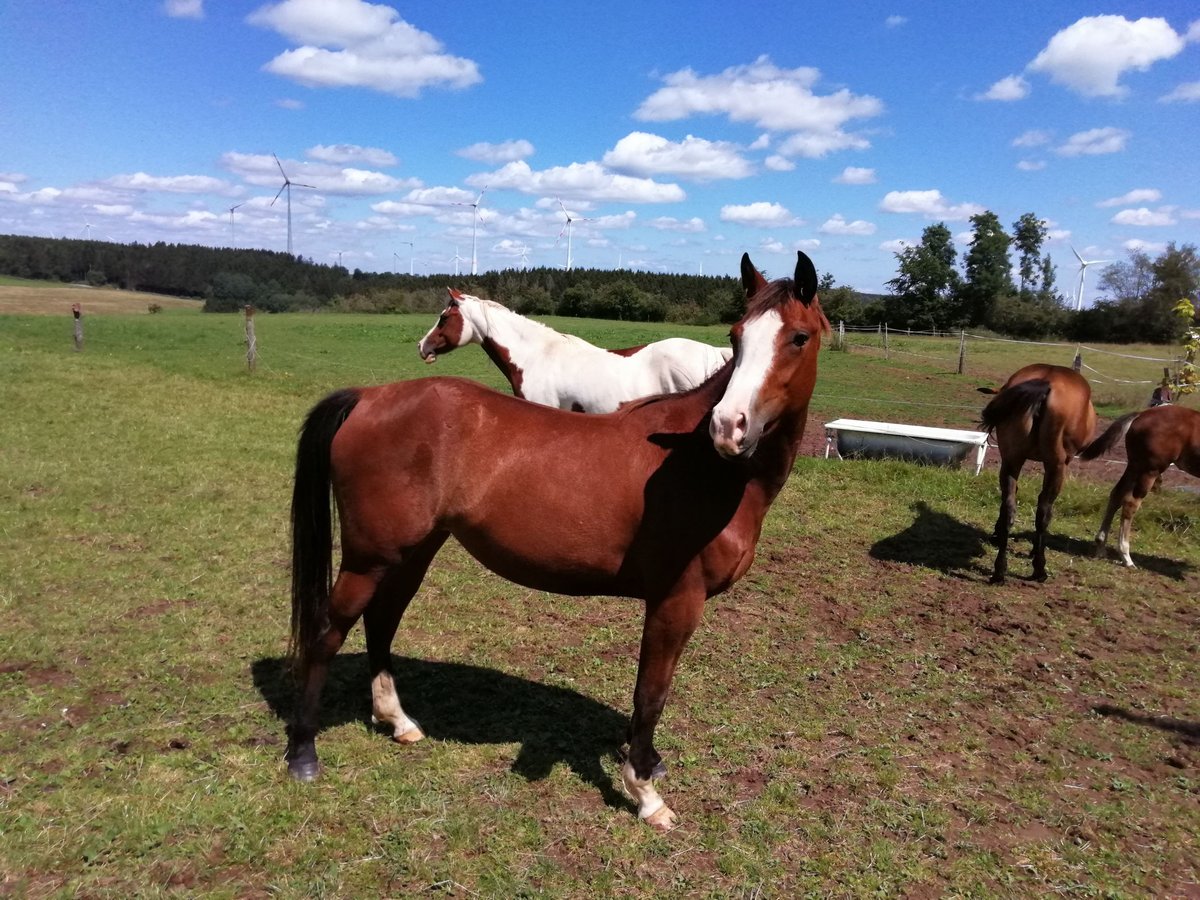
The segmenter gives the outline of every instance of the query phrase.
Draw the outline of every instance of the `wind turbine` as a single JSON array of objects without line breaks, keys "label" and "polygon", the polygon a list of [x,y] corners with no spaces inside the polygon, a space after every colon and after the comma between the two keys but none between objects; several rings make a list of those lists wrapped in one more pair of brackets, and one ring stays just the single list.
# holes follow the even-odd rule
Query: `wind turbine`
[{"label": "wind turbine", "polygon": [[1076,290],[1076,311],[1079,311],[1082,307],[1084,295],[1084,286],[1087,267],[1092,265],[1099,264],[1111,263],[1113,260],[1085,260],[1072,245],[1070,245],[1073,253],[1079,262],[1079,273]]},{"label": "wind turbine", "polygon": [[529,248],[526,244],[522,243],[520,257],[523,269],[527,269],[529,260],[528,257],[528,252]]},{"label": "wind turbine", "polygon": [[236,243],[234,223],[234,211],[245,203],[240,203],[229,208],[231,241],[231,246],[236,247]]},{"label": "wind turbine", "polygon": [[[414,266],[415,246],[414,242],[408,241],[399,241],[398,244],[407,244],[410,248],[410,276],[414,276]],[[394,259],[398,259],[397,253],[393,252]]]},{"label": "wind turbine", "polygon": [[283,168],[276,154],[272,153],[284,180],[282,185],[270,205],[274,204],[285,190],[287,191],[287,253],[292,256],[292,230],[291,207],[291,186],[315,189],[313,185],[292,182]]},{"label": "wind turbine", "polygon": [[456,252],[452,260],[455,266],[455,275],[456,277],[460,276],[460,268],[459,263],[466,260],[459,255],[457,245],[456,247]]},{"label": "wind turbine", "polygon": [[556,199],[565,218],[565,224],[556,241],[561,240],[563,233],[567,234],[567,247],[566,270],[571,271],[573,262],[572,257],[572,238],[573,222],[578,221],[591,221],[591,219],[581,217],[579,218],[572,217],[559,197]]},{"label": "wind turbine", "polygon": [[486,184],[472,203],[461,202],[455,202],[453,205],[472,207],[473,213],[473,221],[472,240],[471,275],[477,275],[477,269],[476,239],[478,222],[481,217],[480,206],[483,195],[486,193],[487,187]]}]

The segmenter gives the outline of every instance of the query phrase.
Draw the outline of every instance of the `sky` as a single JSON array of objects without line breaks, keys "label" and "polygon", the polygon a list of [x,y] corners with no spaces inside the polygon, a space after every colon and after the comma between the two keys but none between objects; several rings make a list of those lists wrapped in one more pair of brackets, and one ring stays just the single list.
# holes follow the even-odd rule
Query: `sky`
[{"label": "sky", "polygon": [[839,284],[879,293],[896,274],[896,253],[942,221],[966,250],[971,216],[990,209],[1007,228],[1028,211],[1046,220],[1059,289],[1073,295],[1082,259],[1123,260],[1132,249],[1156,255],[1170,242],[1200,244],[1200,9],[1193,2],[1115,3],[701,2],[374,3],[363,0],[90,0],[70,3],[0,0],[0,232],[50,237],[288,249],[287,176],[290,180],[292,252],[311,260],[365,270],[436,274],[548,265],[736,275],[743,251],[771,278],[790,274],[800,249]]}]

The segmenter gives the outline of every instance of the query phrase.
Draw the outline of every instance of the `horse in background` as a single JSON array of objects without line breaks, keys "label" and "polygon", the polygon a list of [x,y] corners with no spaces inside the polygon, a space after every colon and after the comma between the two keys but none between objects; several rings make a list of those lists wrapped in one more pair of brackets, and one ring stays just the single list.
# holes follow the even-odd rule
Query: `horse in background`
[{"label": "horse in background", "polygon": [[[573,595],[616,595],[645,601],[645,614],[622,781],[644,821],[666,831],[676,818],[652,783],[666,769],[652,742],[681,653],[701,619],[706,599],[726,591],[749,570],[767,511],[791,473],[800,446],[816,376],[821,335],[830,331],[816,294],[818,281],[811,259],[799,252],[794,278],[767,282],[744,254],[741,264],[748,311],[731,329],[733,359],[703,384],[687,392],[649,397],[608,415],[580,416],[515,399],[466,379],[438,377],[334,392],[311,409],[299,436],[292,505],[292,591],[291,650],[300,693],[289,729],[286,763],[293,778],[310,781],[320,772],[316,748],[320,696],[330,663],[359,617],[363,619],[370,672],[373,718],[403,744],[425,735],[401,708],[389,651],[399,623],[437,552],[450,535],[492,572],[531,589]],[[341,526],[341,562],[334,579],[330,490]]]},{"label": "horse in background", "polygon": [[1079,457],[1091,461],[1109,450],[1124,436],[1127,461],[1126,468],[1111,491],[1106,511],[1096,537],[1096,557],[1104,557],[1110,528],[1117,509],[1122,509],[1118,546],[1125,567],[1136,568],[1130,554],[1131,521],[1147,494],[1160,486],[1163,472],[1172,464],[1191,475],[1200,477],[1200,412],[1179,405],[1164,404],[1117,418]]},{"label": "horse in background", "polygon": [[436,361],[437,357],[469,343],[479,344],[508,380],[515,396],[540,404],[578,412],[598,413],[613,412],[624,402],[653,395],[688,390],[705,381],[731,358],[733,351],[686,338],[669,338],[642,346],[609,351],[525,317],[495,302],[449,289],[450,301],[433,327],[418,343],[419,354],[428,364]]},{"label": "horse in background", "polygon": [[1045,542],[1055,501],[1060,493],[1072,458],[1089,444],[1096,424],[1096,415],[1091,400],[1091,386],[1085,378],[1070,368],[1046,364],[1034,364],[1022,368],[1012,375],[999,390],[980,388],[983,393],[995,395],[982,411],[982,426],[990,433],[994,433],[1001,458],[999,477],[1001,500],[994,532],[998,547],[991,583],[1003,584],[1007,574],[1007,545],[1016,510],[1018,480],[1023,466],[1029,460],[1041,462],[1044,469],[1042,488],[1038,497],[1032,553],[1034,580],[1046,581]]}]

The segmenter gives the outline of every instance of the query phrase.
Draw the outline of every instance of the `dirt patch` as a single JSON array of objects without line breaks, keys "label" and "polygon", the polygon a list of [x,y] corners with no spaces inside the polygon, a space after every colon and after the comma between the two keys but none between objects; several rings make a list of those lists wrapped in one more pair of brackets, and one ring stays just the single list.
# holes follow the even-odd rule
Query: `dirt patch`
[{"label": "dirt patch", "polygon": [[164,309],[186,309],[199,310],[203,302],[149,293],[102,288],[92,288],[82,285],[58,285],[47,281],[45,286],[22,286],[0,285],[0,314],[30,314],[72,316],[72,304],[79,304],[85,317],[91,314],[148,313],[151,304],[156,304]]}]

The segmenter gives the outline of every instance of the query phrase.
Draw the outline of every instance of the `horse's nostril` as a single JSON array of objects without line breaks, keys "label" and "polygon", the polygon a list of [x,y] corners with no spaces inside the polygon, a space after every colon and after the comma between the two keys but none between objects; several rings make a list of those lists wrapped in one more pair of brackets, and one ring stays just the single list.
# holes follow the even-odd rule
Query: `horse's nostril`
[{"label": "horse's nostril", "polygon": [[747,421],[745,413],[739,413],[735,425],[736,430],[744,432],[747,426]]}]

